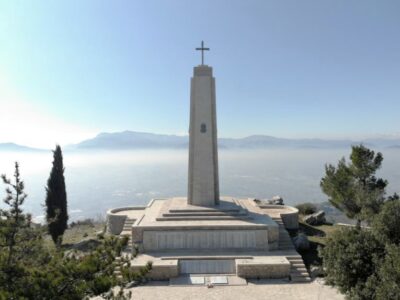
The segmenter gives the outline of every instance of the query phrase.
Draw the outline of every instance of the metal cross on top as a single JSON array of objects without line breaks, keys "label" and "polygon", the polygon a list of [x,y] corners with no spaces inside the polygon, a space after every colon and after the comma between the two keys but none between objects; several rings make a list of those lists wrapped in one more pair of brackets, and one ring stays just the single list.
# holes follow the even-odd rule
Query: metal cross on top
[{"label": "metal cross on top", "polygon": [[200,50],[202,55],[201,58],[202,56],[202,65],[204,65],[204,51],[209,51],[210,49],[211,48],[206,48],[204,47],[204,43],[202,40],[201,45],[201,47],[197,48],[196,49],[196,50]]}]

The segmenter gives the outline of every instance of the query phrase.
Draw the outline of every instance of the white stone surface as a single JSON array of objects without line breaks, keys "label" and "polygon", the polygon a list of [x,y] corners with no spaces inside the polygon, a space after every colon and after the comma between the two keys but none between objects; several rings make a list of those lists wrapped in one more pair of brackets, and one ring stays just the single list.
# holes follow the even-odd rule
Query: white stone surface
[{"label": "white stone surface", "polygon": [[[232,300],[263,300],[267,299],[290,300],[343,300],[346,298],[335,289],[323,283],[324,282],[315,281],[311,283],[303,283],[289,284],[285,281],[281,280],[271,280],[259,281],[255,280],[247,285],[234,286],[226,285],[218,285],[213,288],[209,288],[196,286],[167,286],[168,282],[163,286],[158,283],[144,285],[129,289],[125,289],[126,292],[132,292],[132,299],[152,299],[175,300]],[[99,300],[103,300],[99,295],[93,299]]]},{"label": "white stone surface", "polygon": [[189,283],[195,285],[204,285],[205,281],[205,278],[202,276],[189,276]]},{"label": "white stone surface", "polygon": [[193,205],[206,206],[211,206],[218,204],[219,198],[218,164],[217,141],[216,107],[215,92],[215,80],[212,75],[212,68],[205,65],[194,67],[194,75],[191,80],[190,128],[189,129],[189,167],[188,190],[188,203]]},{"label": "white stone surface", "polygon": [[228,280],[227,276],[212,276],[210,277],[209,278],[209,282],[212,284],[228,284]]},{"label": "white stone surface", "polygon": [[143,246],[145,251],[154,251],[180,249],[190,249],[194,250],[199,249],[248,249],[268,250],[268,230],[233,230],[227,229],[225,230],[184,230],[162,231],[145,231],[143,234]]}]

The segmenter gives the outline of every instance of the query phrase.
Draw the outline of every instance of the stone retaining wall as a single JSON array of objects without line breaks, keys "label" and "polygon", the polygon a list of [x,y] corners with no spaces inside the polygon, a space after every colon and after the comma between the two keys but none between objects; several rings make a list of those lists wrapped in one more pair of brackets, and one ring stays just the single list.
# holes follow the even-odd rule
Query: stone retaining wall
[{"label": "stone retaining wall", "polygon": [[293,210],[291,212],[287,212],[281,213],[281,217],[286,229],[293,230],[294,230],[299,228],[298,215],[298,209],[293,207],[289,207]]},{"label": "stone retaining wall", "polygon": [[293,230],[295,230],[299,228],[298,215],[298,209],[294,207],[290,206],[282,205],[260,204],[257,205],[261,208],[264,209],[276,210],[279,213],[282,220],[284,224],[286,229]]},{"label": "stone retaining wall", "polygon": [[273,278],[288,278],[290,271],[290,262],[286,258],[282,257],[263,257],[265,258],[243,259],[236,259],[236,268],[237,276],[249,279],[262,278],[268,279]]},{"label": "stone retaining wall", "polygon": [[114,235],[118,235],[122,232],[126,218],[127,218],[127,214],[123,214],[120,212],[124,211],[135,210],[141,209],[139,210],[145,209],[145,207],[135,206],[137,207],[122,207],[108,210],[107,213],[107,232]]},{"label": "stone retaining wall", "polygon": [[[148,278],[154,280],[167,280],[171,278],[177,277],[179,274],[179,264],[177,259],[172,259],[174,260],[160,260],[153,262],[151,271],[145,276]],[[135,263],[133,261],[131,267],[133,272],[139,272],[141,268],[145,267],[145,264],[141,263]]]}]

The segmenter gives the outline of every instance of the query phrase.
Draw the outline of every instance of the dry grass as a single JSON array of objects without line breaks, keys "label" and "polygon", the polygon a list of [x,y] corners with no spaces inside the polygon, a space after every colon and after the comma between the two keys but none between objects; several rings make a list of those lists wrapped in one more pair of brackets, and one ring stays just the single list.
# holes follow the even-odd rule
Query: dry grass
[{"label": "dry grass", "polygon": [[[86,240],[97,239],[97,233],[104,229],[105,223],[101,222],[93,222],[90,224],[78,224],[74,226],[68,228],[65,232],[63,238],[63,247],[68,248],[72,245],[80,242]],[[44,234],[44,245],[50,248],[54,248],[55,246],[49,234]]]},{"label": "dry grass", "polygon": [[305,262],[306,266],[315,265],[321,265],[322,261],[318,254],[318,248],[326,245],[327,238],[336,230],[341,226],[339,226],[326,224],[317,226],[312,226],[303,222],[304,221],[299,221],[300,231],[304,232],[307,236],[310,242],[310,249],[306,251],[302,251],[301,254]]}]

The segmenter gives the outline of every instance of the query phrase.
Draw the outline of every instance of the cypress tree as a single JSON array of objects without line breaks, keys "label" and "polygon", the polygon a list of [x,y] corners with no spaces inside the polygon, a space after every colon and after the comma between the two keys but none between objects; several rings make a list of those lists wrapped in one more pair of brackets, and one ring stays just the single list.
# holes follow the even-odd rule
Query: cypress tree
[{"label": "cypress tree", "polygon": [[49,178],[47,182],[45,203],[46,207],[46,219],[48,226],[48,231],[52,238],[55,244],[60,245],[62,241],[62,237],[67,227],[68,218],[67,205],[67,198],[64,174],[64,170],[62,153],[60,145],[56,145],[56,148],[53,152],[53,166]]}]

